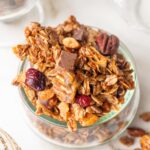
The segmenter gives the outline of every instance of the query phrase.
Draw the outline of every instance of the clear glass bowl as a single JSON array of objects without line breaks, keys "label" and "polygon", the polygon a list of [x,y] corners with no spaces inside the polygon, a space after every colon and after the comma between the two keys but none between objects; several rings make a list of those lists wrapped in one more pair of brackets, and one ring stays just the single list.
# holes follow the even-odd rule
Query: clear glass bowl
[{"label": "clear glass bowl", "polygon": [[[136,113],[138,107],[140,95],[139,87],[136,70],[135,63],[133,58],[131,54],[128,50],[126,46],[121,42],[120,41],[119,52],[120,54],[121,52],[131,65],[131,67],[134,71],[133,74],[133,78],[135,82],[135,89],[133,90],[128,90],[125,95],[125,103],[121,105],[120,106],[120,110],[118,111],[112,111],[99,119],[100,120],[93,125],[88,127],[81,127],[79,124],[78,130],[75,132],[69,132],[65,123],[54,119],[44,115],[39,116],[35,115],[35,109],[29,100],[24,91],[22,88],[19,88],[19,91],[23,108],[24,108],[25,116],[26,120],[28,124],[33,130],[38,135],[47,141],[58,145],[67,147],[76,148],[90,147],[93,146],[100,145],[104,144],[117,137],[125,130],[132,121]],[[28,61],[24,60],[19,68],[19,73],[26,69],[30,65]]]}]

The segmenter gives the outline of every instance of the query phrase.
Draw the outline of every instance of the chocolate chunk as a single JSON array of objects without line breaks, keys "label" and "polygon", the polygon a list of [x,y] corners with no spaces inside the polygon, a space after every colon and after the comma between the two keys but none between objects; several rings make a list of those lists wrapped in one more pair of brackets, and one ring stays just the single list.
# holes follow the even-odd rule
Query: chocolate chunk
[{"label": "chocolate chunk", "polygon": [[59,65],[69,71],[73,71],[74,69],[75,61],[77,57],[77,54],[65,51],[62,51],[61,56],[59,63]]},{"label": "chocolate chunk", "polygon": [[88,35],[88,33],[85,27],[80,27],[79,29],[75,29],[73,32],[73,38],[74,38],[79,41],[82,41],[87,39]]}]

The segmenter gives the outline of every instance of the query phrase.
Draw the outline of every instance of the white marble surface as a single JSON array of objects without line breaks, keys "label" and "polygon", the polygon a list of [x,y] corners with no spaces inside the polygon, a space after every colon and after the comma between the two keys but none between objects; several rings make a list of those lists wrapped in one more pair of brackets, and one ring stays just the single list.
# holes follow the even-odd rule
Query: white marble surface
[{"label": "white marble surface", "polygon": [[[73,1],[69,0],[53,0],[53,12],[50,12],[49,5],[45,5],[45,10],[47,11],[47,15],[46,24],[50,24],[54,25],[64,20],[68,15],[72,14],[76,16],[80,22],[93,26],[97,26],[117,35],[128,47],[134,56],[136,63],[140,82],[141,94],[141,99],[138,114],[142,112],[145,111],[150,111],[150,101],[149,97],[150,89],[150,33],[146,33],[139,31],[135,30],[126,24],[122,18],[115,11],[111,0],[77,0]],[[16,58],[12,53],[10,48],[0,48],[0,128],[5,130],[12,135],[17,142],[22,148],[24,150],[51,150],[55,149],[60,150],[67,150],[64,148],[49,144],[42,140],[33,133],[30,130],[26,125],[22,117],[19,102],[20,99],[18,93],[17,89],[11,85],[11,80],[15,77],[17,70],[19,62]],[[138,115],[132,123],[137,126],[141,126],[145,129],[150,130],[149,124],[144,123],[138,120]],[[87,149],[85,150],[100,150],[99,146]],[[104,150],[109,150],[111,149],[107,146],[100,149]],[[122,147],[121,150],[127,150],[126,147]],[[128,149],[133,150],[133,148],[128,148]],[[139,147],[136,144],[135,147]]]}]

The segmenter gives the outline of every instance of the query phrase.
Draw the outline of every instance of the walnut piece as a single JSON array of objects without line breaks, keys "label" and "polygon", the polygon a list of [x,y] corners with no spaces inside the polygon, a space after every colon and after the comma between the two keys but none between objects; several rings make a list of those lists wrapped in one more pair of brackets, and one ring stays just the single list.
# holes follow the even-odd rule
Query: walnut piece
[{"label": "walnut piece", "polygon": [[67,37],[63,39],[63,45],[68,48],[75,49],[80,47],[80,45],[78,41],[71,37]]}]

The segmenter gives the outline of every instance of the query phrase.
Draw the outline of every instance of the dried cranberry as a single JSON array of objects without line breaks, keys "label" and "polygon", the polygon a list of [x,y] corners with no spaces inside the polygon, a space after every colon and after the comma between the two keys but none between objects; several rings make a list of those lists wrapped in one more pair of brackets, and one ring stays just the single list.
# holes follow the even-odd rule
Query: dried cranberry
[{"label": "dried cranberry", "polygon": [[77,102],[80,106],[85,107],[89,106],[91,102],[91,98],[89,96],[83,95],[78,95],[76,98],[76,104]]},{"label": "dried cranberry", "polygon": [[41,91],[45,89],[46,83],[46,78],[44,74],[37,70],[33,68],[29,68],[26,73],[26,77],[25,81],[26,85],[35,90],[36,91]]}]

